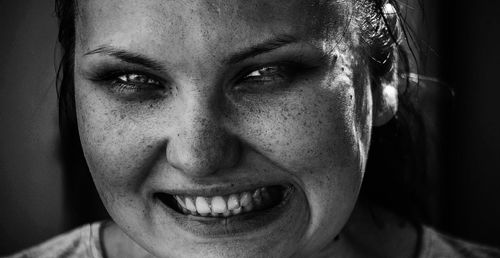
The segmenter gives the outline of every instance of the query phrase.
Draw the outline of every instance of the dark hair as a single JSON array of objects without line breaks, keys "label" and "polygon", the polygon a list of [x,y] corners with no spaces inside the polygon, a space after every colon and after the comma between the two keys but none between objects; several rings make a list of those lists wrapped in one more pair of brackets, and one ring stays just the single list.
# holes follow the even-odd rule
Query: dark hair
[{"label": "dark hair", "polygon": [[[414,95],[406,76],[400,76],[404,79],[399,92],[399,108],[396,117],[383,126],[374,128],[360,200],[380,205],[408,218],[423,220],[427,220],[424,197],[426,179],[425,174],[425,151],[423,126],[420,118],[414,107]],[[100,202],[88,170],[81,146],[76,119],[74,92],[74,64],[76,0],[56,0],[56,14],[59,20],[59,33],[58,37],[62,52],[62,56],[57,75],[57,88],[59,100],[59,122],[61,138],[61,151],[65,173],[66,189],[66,203],[73,216],[70,223],[75,224],[101,219],[107,215]],[[394,71],[395,67],[400,68],[398,74],[404,75],[409,73],[408,47],[401,43],[401,39],[409,40],[407,26],[402,21],[398,3],[394,0],[355,0],[356,8],[360,13],[357,18],[360,25],[361,38],[366,50],[366,55],[370,57],[369,65],[372,77],[372,87],[379,87],[382,81]],[[392,4],[396,11],[394,15],[384,15],[384,7],[387,3]]]},{"label": "dark hair", "polygon": [[[411,220],[430,223],[432,219],[428,212],[427,193],[428,187],[425,132],[423,120],[416,107],[419,82],[413,83],[409,82],[410,66],[409,58],[413,58],[416,64],[419,64],[417,58],[411,47],[412,33],[411,29],[402,16],[397,2],[392,0],[363,0],[359,9],[365,14],[361,16],[360,27],[362,37],[370,58],[370,68],[372,75],[372,87],[380,87],[380,84],[389,77],[397,66],[400,80],[398,92],[398,110],[394,118],[384,125],[373,129],[372,138],[363,184],[360,195],[360,200],[370,204],[377,204]],[[391,4],[395,9],[396,14],[388,14],[384,13],[385,4]]]},{"label": "dark hair", "polygon": [[58,39],[61,49],[62,56],[59,65],[56,78],[57,86],[59,113],[59,127],[61,139],[60,152],[64,174],[64,183],[65,197],[64,202],[69,216],[68,223],[73,226],[97,220],[101,220],[109,216],[105,210],[94,186],[83,152],[78,131],[74,94],[74,64],[76,0],[55,0],[55,9],[59,27]]}]

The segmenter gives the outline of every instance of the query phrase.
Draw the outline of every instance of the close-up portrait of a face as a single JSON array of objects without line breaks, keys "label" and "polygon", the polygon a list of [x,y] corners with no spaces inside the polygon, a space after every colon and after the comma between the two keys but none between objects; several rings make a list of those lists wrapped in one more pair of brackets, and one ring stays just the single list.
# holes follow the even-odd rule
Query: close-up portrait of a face
[{"label": "close-up portrait of a face", "polygon": [[[4,59],[0,72],[1,126],[0,170],[1,174],[0,256],[15,257],[347,257],[441,258],[500,257],[500,201],[499,147],[500,118],[495,115],[500,106],[495,71],[499,69],[497,40],[491,36],[499,21],[494,7],[479,3],[414,0],[54,0],[1,3]],[[463,18],[475,19],[476,25]]]}]

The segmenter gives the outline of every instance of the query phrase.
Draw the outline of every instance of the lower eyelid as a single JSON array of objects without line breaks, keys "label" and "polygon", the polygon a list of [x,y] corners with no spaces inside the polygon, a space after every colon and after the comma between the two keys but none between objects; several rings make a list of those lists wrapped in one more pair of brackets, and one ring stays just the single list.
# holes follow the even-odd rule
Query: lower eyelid
[{"label": "lower eyelid", "polygon": [[135,88],[139,89],[143,88],[145,89],[153,87],[157,87],[157,85],[153,85],[145,83],[132,83],[117,81],[116,81],[111,84],[115,84],[115,86],[120,86],[124,87]]}]

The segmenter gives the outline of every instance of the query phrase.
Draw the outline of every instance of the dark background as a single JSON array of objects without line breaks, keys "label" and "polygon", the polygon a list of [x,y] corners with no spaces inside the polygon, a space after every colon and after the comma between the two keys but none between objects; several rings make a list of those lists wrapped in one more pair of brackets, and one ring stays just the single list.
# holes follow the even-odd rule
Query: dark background
[{"label": "dark background", "polygon": [[[429,77],[424,83],[431,93],[426,98],[423,109],[427,115],[427,127],[432,134],[429,152],[433,158],[429,160],[432,183],[429,204],[432,210],[432,224],[441,230],[467,239],[500,247],[500,162],[500,84],[497,79],[500,74],[500,4],[495,0],[458,1],[416,0],[403,0],[402,4],[410,24],[414,27],[421,50],[419,73]],[[53,1],[26,0],[22,1],[0,1],[0,157],[0,256],[34,244],[74,227],[86,219],[83,209],[77,212],[65,203],[67,196],[64,186],[58,143],[55,79],[56,20],[53,14]],[[452,88],[455,93],[454,101],[449,101],[447,88]]]},{"label": "dark background", "polygon": [[441,12],[442,40],[439,47],[443,57],[443,76],[456,90],[456,99],[452,122],[445,133],[449,138],[449,147],[446,177],[448,182],[446,199],[442,222],[444,228],[468,238],[500,246],[500,176],[500,85],[499,81],[500,71],[500,1],[485,0],[461,1],[451,1],[443,7]]}]

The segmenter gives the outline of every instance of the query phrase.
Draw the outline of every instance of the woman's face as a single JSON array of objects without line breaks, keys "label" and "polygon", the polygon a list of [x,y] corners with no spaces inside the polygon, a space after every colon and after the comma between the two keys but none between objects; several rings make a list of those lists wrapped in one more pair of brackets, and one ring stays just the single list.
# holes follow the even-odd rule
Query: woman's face
[{"label": "woman's face", "polygon": [[165,257],[199,256],[208,257],[267,257],[301,255],[325,247],[341,230],[353,208],[362,179],[371,126],[372,97],[366,68],[357,41],[356,27],[350,21],[351,3],[347,1],[279,1],[249,0],[243,1],[89,0],[78,2],[75,59],[75,97],[78,123],[83,149],[96,186],[110,215],[123,231],[152,254]]}]

